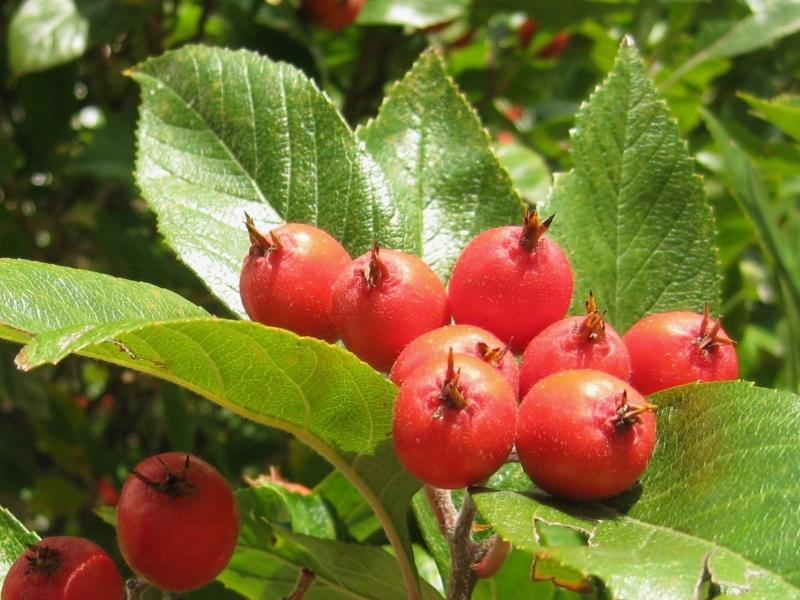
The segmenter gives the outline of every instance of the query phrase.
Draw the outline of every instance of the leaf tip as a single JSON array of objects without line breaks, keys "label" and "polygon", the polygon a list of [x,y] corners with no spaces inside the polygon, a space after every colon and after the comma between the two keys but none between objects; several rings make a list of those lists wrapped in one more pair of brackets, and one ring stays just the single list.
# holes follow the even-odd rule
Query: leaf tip
[{"label": "leaf tip", "polygon": [[620,49],[636,49],[636,44],[634,39],[631,34],[627,34],[622,37],[620,44]]},{"label": "leaf tip", "polygon": [[20,370],[24,372],[30,371],[36,366],[31,363],[27,355],[26,348],[23,348],[16,356],[14,360],[15,366]]}]

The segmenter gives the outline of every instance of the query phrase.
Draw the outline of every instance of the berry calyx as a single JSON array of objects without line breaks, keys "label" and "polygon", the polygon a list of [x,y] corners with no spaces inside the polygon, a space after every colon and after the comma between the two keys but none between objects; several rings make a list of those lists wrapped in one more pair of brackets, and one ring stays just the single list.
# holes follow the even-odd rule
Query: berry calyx
[{"label": "berry calyx", "polygon": [[351,258],[341,244],[326,232],[311,225],[296,223],[285,224],[265,234],[257,229],[252,218],[246,214],[246,225],[251,245],[243,264],[240,279],[240,293],[243,305],[250,318],[263,324],[288,329],[300,335],[315,337],[331,342],[335,341],[336,334],[332,318],[332,286],[338,275],[351,262]]},{"label": "berry calyx", "polygon": [[572,297],[573,276],[570,264],[564,252],[558,244],[545,235],[553,220],[553,216],[542,222],[534,208],[529,208],[526,212],[523,225],[493,228],[481,233],[471,240],[459,257],[454,267],[449,284],[449,297],[454,319],[457,323],[472,324],[492,332],[504,343],[510,343],[512,352],[521,352],[535,335],[565,315]]},{"label": "berry calyx", "polygon": [[603,371],[625,380],[630,379],[631,367],[627,349],[621,337],[604,319],[605,312],[598,310],[594,294],[590,291],[585,303],[586,315],[581,317],[569,317],[556,322],[546,328],[530,342],[523,353],[520,368],[520,390],[523,397],[537,381],[552,373],[572,369],[595,369]]},{"label": "berry calyx", "polygon": [[446,291],[436,274],[419,258],[403,252],[374,246],[370,251],[355,259],[336,279],[332,291],[333,319],[336,329],[349,350],[378,370],[387,371],[405,347],[420,335],[450,323],[450,316]]},{"label": "berry calyx", "polygon": [[451,347],[454,353],[466,354],[483,360],[500,371],[505,376],[516,396],[519,388],[519,369],[514,356],[509,350],[509,345],[502,342],[495,336],[482,328],[470,325],[448,325],[423,334],[406,346],[392,366],[389,377],[398,386],[419,366],[433,358],[446,356]]},{"label": "berry calyx", "polygon": [[497,370],[478,358],[450,352],[447,357],[434,358],[417,368],[401,385],[395,404],[393,422],[393,437],[396,451],[401,462],[414,476],[433,486],[450,489],[461,488],[483,481],[493,473],[504,463],[512,448],[516,419],[516,398],[507,381]]},{"label": "berry calyx", "polygon": [[312,21],[322,26],[335,31],[343,29],[353,23],[357,17],[365,0],[303,0],[302,5],[302,12]]},{"label": "berry calyx", "polygon": [[171,452],[150,457],[139,463],[127,479],[121,492],[117,517],[117,532],[120,549],[124,558],[133,571],[156,587],[171,591],[186,591],[206,585],[224,569],[234,551],[239,529],[238,509],[230,486],[218,471],[200,458],[184,453]]},{"label": "berry calyx", "polygon": [[607,373],[590,369],[577,369],[554,373],[542,379],[533,386],[520,405],[516,443],[517,454],[525,472],[538,487],[560,498],[586,501],[603,499],[625,491],[636,481],[645,469],[655,447],[656,425],[653,413],[655,406],[649,403],[627,383]]},{"label": "berry calyx", "polygon": [[631,384],[644,395],[671,387],[697,381],[718,381],[738,378],[738,361],[733,341],[722,328],[721,321],[710,317],[708,304],[702,314],[683,311],[657,313],[645,317],[633,325],[623,338],[631,358]]},{"label": "berry calyx", "polygon": [[5,578],[0,595],[1,600],[84,600],[88,598],[99,600],[124,600],[124,585],[118,569],[109,555],[96,544],[84,538],[68,536],[53,536],[30,545],[12,565]]}]

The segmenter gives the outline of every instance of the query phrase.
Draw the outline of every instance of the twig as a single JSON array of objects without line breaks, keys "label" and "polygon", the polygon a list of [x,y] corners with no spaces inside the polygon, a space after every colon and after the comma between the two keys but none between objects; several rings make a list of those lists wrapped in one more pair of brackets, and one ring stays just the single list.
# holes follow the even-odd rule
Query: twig
[{"label": "twig", "polygon": [[477,576],[471,567],[484,549],[477,547],[471,536],[471,531],[476,511],[476,507],[469,490],[465,490],[463,505],[457,519],[453,533],[448,539],[451,553],[451,569],[446,600],[469,600],[477,581]]},{"label": "twig", "polygon": [[315,573],[304,567],[301,571],[295,590],[288,596],[283,599],[286,600],[302,600],[305,596],[313,584],[316,578]]},{"label": "twig", "polygon": [[449,539],[453,535],[456,525],[458,514],[453,503],[451,495],[449,491],[433,487],[429,485],[425,485],[424,489],[430,505],[434,512],[442,534]]},{"label": "twig", "polygon": [[146,582],[137,578],[132,578],[127,580],[126,585],[126,600],[139,600],[139,599],[149,586]]}]

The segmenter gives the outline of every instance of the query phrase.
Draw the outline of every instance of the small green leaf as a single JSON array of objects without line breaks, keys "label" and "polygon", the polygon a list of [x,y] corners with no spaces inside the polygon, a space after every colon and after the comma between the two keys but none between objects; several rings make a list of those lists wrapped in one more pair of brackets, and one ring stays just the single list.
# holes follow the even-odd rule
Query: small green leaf
[{"label": "small green leaf", "polygon": [[520,198],[514,191],[509,175],[501,166],[490,147],[490,140],[474,111],[446,73],[442,61],[434,51],[428,51],[421,56],[405,77],[390,90],[377,117],[356,133],[369,152],[386,174],[403,215],[404,247],[423,257],[443,279],[447,279],[451,268],[466,243],[479,232],[491,227],[523,220]]},{"label": "small green leaf", "polygon": [[608,308],[608,320],[621,332],[647,313],[676,309],[701,310],[705,302],[719,306],[719,277],[713,214],[705,199],[701,182],[693,169],[693,163],[663,100],[657,96],[636,50],[623,43],[611,73],[579,111],[571,138],[574,167],[570,173],[557,177],[551,206],[557,216],[551,228],[552,235],[564,246],[576,274],[572,309],[580,313],[587,293],[592,288],[601,306]]},{"label": "small green leaf", "polygon": [[[67,350],[140,371],[173,382],[256,422],[288,431],[322,455],[349,478],[378,516],[396,553],[411,596],[417,593],[406,520],[410,499],[420,484],[399,465],[390,436],[395,385],[347,351],[311,338],[301,338],[285,330],[269,328],[250,322],[185,317],[199,309],[171,293],[146,285],[86,272],[25,261],[0,259],[0,336],[20,343],[36,335],[18,361],[29,367],[58,359]],[[104,341],[99,332],[114,335]],[[163,320],[171,313],[179,320]],[[144,324],[144,318],[158,319]]]},{"label": "small green leaf", "polygon": [[0,506],[0,588],[11,566],[24,551],[28,544],[34,543],[40,539],[36,534],[29,531],[5,508]]},{"label": "small green leaf", "polygon": [[[316,580],[306,597],[311,600],[366,599],[385,600],[406,598],[401,571],[397,567],[397,562],[389,553],[376,546],[348,544],[298,533],[293,519],[287,521],[284,516],[287,508],[276,503],[272,490],[256,488],[237,492],[237,499],[242,517],[241,533],[233,559],[218,579],[228,587],[250,598],[277,599],[286,597],[293,589],[301,568],[307,568],[316,574]],[[423,598],[430,599],[441,597],[429,585],[422,583]],[[287,492],[284,496],[298,496]]]},{"label": "small green leaf", "polygon": [[244,211],[250,212],[261,229],[287,221],[314,222],[339,239],[354,256],[366,250],[375,239],[395,248],[399,242],[390,223],[396,217],[382,176],[331,103],[302,72],[292,66],[272,62],[253,53],[200,46],[188,46],[139,64],[130,74],[142,86],[136,178],[145,198],[158,217],[160,230],[179,257],[199,275],[207,285],[235,314],[244,315],[239,294],[239,273],[249,242],[244,223]]},{"label": "small green leaf", "polygon": [[9,48],[9,59],[12,70],[18,75],[44,70],[57,65],[63,64],[83,55],[88,45],[89,31],[89,21],[80,11],[74,0],[25,0],[16,11],[9,24],[8,38]]},{"label": "small green leaf", "polygon": [[771,44],[800,30],[800,0],[776,0],[774,1],[751,3],[752,14],[734,23],[721,35],[679,67],[662,86],[667,87],[682,77],[698,65],[708,60],[732,57],[748,53]]},{"label": "small green leaf", "polygon": [[359,542],[365,541],[381,530],[381,525],[374,512],[361,494],[345,476],[340,471],[334,471],[314,488],[314,494],[324,499],[334,511],[337,518],[352,539]]},{"label": "small green leaf", "polygon": [[[538,493],[496,492],[477,493],[475,499],[480,511],[504,537],[543,560],[546,571],[553,572],[555,568],[576,569],[585,576],[598,576],[608,585],[614,597],[640,597],[646,588],[650,597],[683,599],[693,597],[694,591],[707,579],[732,593],[750,592],[758,598],[800,598],[800,572],[796,569],[800,546],[800,450],[795,433],[800,425],[800,397],[752,386],[744,381],[686,385],[651,396],[658,405],[659,440],[655,453],[638,489],[602,504],[571,504]],[[573,527],[587,537],[588,545],[543,546],[537,526],[540,522]]]},{"label": "small green leaf", "polygon": [[506,143],[498,143],[493,147],[500,162],[508,171],[516,188],[522,196],[533,203],[545,199],[552,184],[552,178],[546,162],[540,155],[528,147],[516,141]]},{"label": "small green leaf", "polygon": [[427,0],[371,0],[365,2],[356,22],[366,25],[401,25],[414,27],[419,29],[450,21],[461,16],[468,4],[468,0],[438,0],[434,2]]},{"label": "small green leaf", "polygon": [[742,92],[737,95],[756,110],[756,114],[791,136],[800,143],[800,95],[781,95],[771,99],[764,99]]}]

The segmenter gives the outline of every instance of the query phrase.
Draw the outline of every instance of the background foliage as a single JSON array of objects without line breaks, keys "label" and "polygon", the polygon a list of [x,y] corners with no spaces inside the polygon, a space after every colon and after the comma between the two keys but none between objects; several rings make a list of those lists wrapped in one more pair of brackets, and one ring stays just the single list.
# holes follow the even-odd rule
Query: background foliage
[{"label": "background foliage", "polygon": [[[312,114],[327,129],[310,134],[344,143],[319,150],[329,157],[330,171],[313,174],[318,192],[347,200],[355,213],[322,215],[320,220],[359,251],[377,232],[392,232],[394,244],[422,253],[444,276],[464,239],[487,224],[513,220],[521,195],[555,210],[566,231],[582,232],[600,247],[609,241],[614,219],[640,220],[666,239],[692,238],[698,251],[685,258],[708,276],[706,298],[688,297],[687,303],[718,302],[727,330],[737,341],[743,377],[765,387],[800,391],[800,133],[797,128],[800,111],[800,3],[791,0],[697,2],[568,0],[557,5],[510,0],[368,0],[358,25],[336,34],[306,24],[290,2],[232,0],[124,1],[28,0],[2,3],[0,13],[0,255],[90,269],[171,289],[193,302],[154,308],[160,318],[201,317],[181,334],[203,335],[203,316],[240,314],[235,278],[245,239],[219,263],[213,245],[235,237],[243,207],[273,193],[274,174],[258,166],[259,149],[282,143],[280,130],[255,136],[240,181],[217,186],[214,156],[190,156],[194,145],[249,143],[210,120],[198,139],[164,135],[165,116],[186,123],[196,109],[211,116],[225,99],[207,97],[203,106],[185,73],[181,61],[143,60],[180,47],[187,61],[198,52],[220,57],[220,72],[241,87],[242,75],[265,68],[256,56],[211,50],[212,46],[251,50],[291,66],[279,66],[284,88],[255,90],[261,121],[281,120],[281,108],[268,103],[282,92],[294,98],[285,131],[302,134],[303,114]],[[153,452],[175,447],[201,453],[237,484],[278,464],[286,478],[318,487],[324,517],[303,521],[314,509],[276,491],[248,490],[244,500],[274,515],[284,565],[304,552],[323,559],[343,551],[302,536],[381,544],[389,542],[371,511],[325,461],[292,437],[201,399],[170,383],[74,356],[24,375],[12,363],[18,347],[1,342],[0,355],[0,502],[38,534],[81,533],[113,548],[113,533],[92,510],[110,502],[133,463]],[[646,216],[617,210],[631,188],[613,175],[627,159],[599,152],[617,133],[603,103],[616,108],[638,84],[643,100],[626,106],[677,119],[668,149],[649,147],[646,126],[636,154],[652,153],[691,180],[691,155],[702,178],[683,210]],[[589,252],[581,260],[603,272],[600,300],[623,329],[637,312],[651,308],[675,275],[669,272],[641,279],[650,253],[613,264]],[[252,553],[240,555],[222,581],[244,593],[260,594],[254,568],[275,549],[258,545],[271,537],[252,522]],[[306,217],[329,205],[301,188],[292,196],[251,210],[264,222]],[[633,37],[646,67],[623,66],[590,106],[580,106],[612,69],[623,34]],[[600,179],[594,166],[606,159],[608,213],[582,215],[571,204]],[[496,580],[482,583],[475,596],[502,597],[506,582],[528,579],[530,560],[517,550]],[[580,549],[539,561],[545,580],[567,554],[575,579],[605,575],[604,566],[582,558]],[[411,535],[420,570],[442,559],[423,518]],[[452,162],[453,151],[464,138],[483,144],[486,136],[463,97],[473,105],[497,152]],[[189,230],[174,209],[175,198],[201,198],[207,224]],[[166,338],[168,330],[138,332],[135,324],[149,315],[126,310],[123,296],[137,298],[141,290],[124,290],[118,303],[127,330],[147,340]],[[714,210],[719,256],[704,255],[714,238],[701,197],[701,185]],[[153,163],[161,146],[187,153],[179,165]],[[26,351],[31,364],[54,359],[46,339]],[[434,145],[423,145],[402,134],[412,116]],[[564,52],[552,57],[547,44],[562,30],[572,35]],[[286,593],[294,571],[272,573],[274,594]],[[525,45],[518,30],[527,15],[537,20],[538,31]],[[479,505],[487,518],[506,509],[501,496]],[[466,223],[436,218],[491,207]],[[731,565],[718,567],[733,590],[742,582]],[[474,172],[474,187],[447,180],[450,174]],[[548,197],[551,174],[572,170]],[[533,586],[543,598],[562,593],[546,583]],[[137,109],[144,93],[148,101],[142,110],[136,163]],[[391,194],[406,200],[397,214],[385,201]],[[13,271],[3,271],[0,286],[14,290]],[[216,299],[180,259],[191,264],[216,295]],[[364,231],[344,231],[345,223],[370,224]],[[686,555],[702,564],[702,544]],[[666,106],[642,82],[652,79]],[[506,166],[516,188],[496,166],[497,159]],[[371,160],[386,176],[376,184]],[[548,521],[539,503],[526,507]],[[309,183],[310,174],[295,170],[298,182]],[[244,114],[248,106],[234,102],[233,114]],[[426,204],[426,188],[442,203]],[[5,512],[1,526],[18,527]],[[223,598],[221,588],[198,593]],[[331,102],[315,95],[314,85],[326,92]],[[174,169],[195,187],[178,183]],[[422,53],[431,45],[444,57]],[[587,522],[567,524],[588,532]],[[635,513],[626,526],[641,526]]]}]

